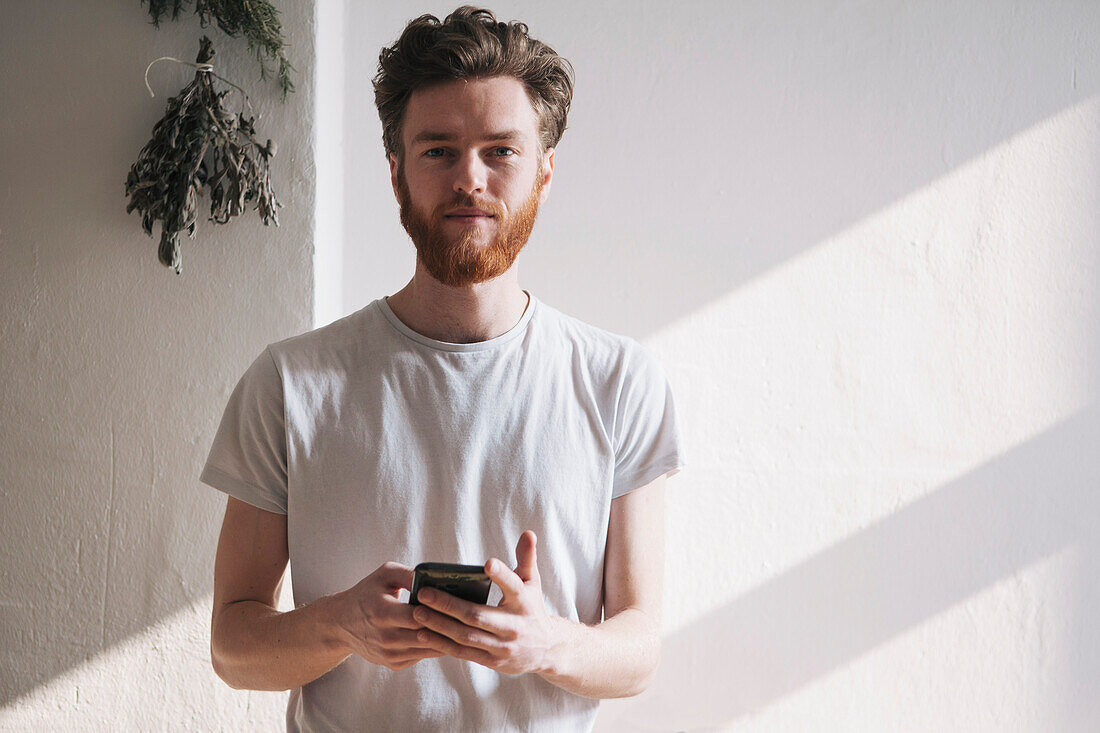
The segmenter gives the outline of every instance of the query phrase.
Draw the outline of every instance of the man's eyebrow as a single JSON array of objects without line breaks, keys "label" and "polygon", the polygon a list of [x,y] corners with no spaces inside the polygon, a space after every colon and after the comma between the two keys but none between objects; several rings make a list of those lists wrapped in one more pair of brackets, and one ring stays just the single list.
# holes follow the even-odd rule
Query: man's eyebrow
[{"label": "man's eyebrow", "polygon": [[[458,137],[450,133],[431,131],[424,131],[417,134],[410,143],[415,144],[421,142],[452,141]],[[520,139],[523,138],[523,133],[518,130],[512,129],[497,132],[487,133],[481,136],[480,139],[486,141],[496,141]]]}]

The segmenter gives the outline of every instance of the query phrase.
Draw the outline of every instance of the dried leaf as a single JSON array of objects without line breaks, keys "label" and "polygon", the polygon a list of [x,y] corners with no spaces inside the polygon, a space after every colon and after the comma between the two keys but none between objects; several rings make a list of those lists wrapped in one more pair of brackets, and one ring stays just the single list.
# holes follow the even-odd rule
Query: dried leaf
[{"label": "dried leaf", "polygon": [[[190,85],[168,101],[165,116],[154,126],[152,139],[143,148],[126,179],[127,214],[136,209],[142,214],[142,228],[151,237],[154,219],[162,222],[158,256],[163,264],[182,272],[179,234],[185,230],[194,239],[198,199],[209,187],[211,203],[209,220],[222,225],[244,210],[245,202],[254,200],[264,224],[279,224],[275,211],[281,205],[271,188],[269,162],[276,148],[270,139],[262,146],[255,139],[254,118],[228,113],[221,104],[229,90],[215,91],[213,74],[199,69]],[[201,40],[197,63],[208,64],[215,54],[210,39],[204,36]]]},{"label": "dried leaf", "polygon": [[[232,38],[245,37],[249,51],[253,53],[260,64],[261,80],[267,79],[270,72],[266,60],[275,60],[278,64],[278,79],[282,92],[282,102],[286,101],[287,94],[296,90],[290,79],[290,71],[297,71],[288,61],[283,50],[285,45],[279,12],[269,0],[195,0],[195,13],[199,16],[201,27],[206,28],[213,18],[221,30]],[[142,4],[148,4],[154,26],[158,27],[161,19],[171,11],[172,21],[177,19],[183,5],[183,0],[141,0]]]}]

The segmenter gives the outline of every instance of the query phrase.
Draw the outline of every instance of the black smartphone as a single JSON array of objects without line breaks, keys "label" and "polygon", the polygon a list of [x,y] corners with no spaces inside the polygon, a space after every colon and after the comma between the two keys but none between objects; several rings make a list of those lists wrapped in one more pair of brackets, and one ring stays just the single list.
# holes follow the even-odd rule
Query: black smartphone
[{"label": "black smartphone", "polygon": [[423,562],[414,567],[414,580],[409,599],[409,605],[420,605],[418,594],[420,589],[429,587],[436,588],[473,603],[486,604],[490,593],[491,580],[482,566],[431,562]]}]

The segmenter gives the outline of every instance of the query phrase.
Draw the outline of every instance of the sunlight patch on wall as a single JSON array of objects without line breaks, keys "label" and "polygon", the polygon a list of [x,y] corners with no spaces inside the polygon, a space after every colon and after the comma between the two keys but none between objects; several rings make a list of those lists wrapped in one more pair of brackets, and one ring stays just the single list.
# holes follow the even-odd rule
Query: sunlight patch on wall
[{"label": "sunlight patch on wall", "polygon": [[[214,674],[210,661],[210,618],[213,598],[206,596],[61,674],[0,708],[0,730],[237,730],[250,729],[277,730],[285,726],[286,692],[235,691]],[[293,608],[288,571],[278,606],[282,611]]]},{"label": "sunlight patch on wall", "polygon": [[1097,259],[1096,154],[1100,102],[1095,97],[1033,126],[958,168],[645,340],[667,369],[683,424],[690,465],[669,483],[670,581],[669,629],[674,630],[1020,444],[1080,410],[1097,395],[1090,373],[1094,285],[1100,277]]},{"label": "sunlight patch on wall", "polygon": [[1065,648],[1072,640],[1073,629],[1064,622],[1071,612],[1078,548],[1068,547],[1026,565],[962,601],[938,613],[773,704],[738,731],[812,730],[814,720],[828,719],[836,730],[856,731],[981,730],[1072,730],[1057,724],[1063,711],[1059,705],[1065,670]]},{"label": "sunlight patch on wall", "polygon": [[[1064,699],[1068,647],[1078,642],[1080,630],[1064,623],[1071,610],[1078,549],[1068,547],[1026,565],[969,597],[837,666],[812,674],[793,684],[791,664],[821,654],[816,647],[771,658],[772,667],[761,667],[753,660],[717,653],[680,668],[679,690],[672,685],[655,686],[638,698],[603,702],[596,731],[638,730],[755,731],[799,731],[820,729],[852,732],[954,730],[1085,730],[1069,716]],[[707,692],[695,698],[692,691],[701,687]]]}]

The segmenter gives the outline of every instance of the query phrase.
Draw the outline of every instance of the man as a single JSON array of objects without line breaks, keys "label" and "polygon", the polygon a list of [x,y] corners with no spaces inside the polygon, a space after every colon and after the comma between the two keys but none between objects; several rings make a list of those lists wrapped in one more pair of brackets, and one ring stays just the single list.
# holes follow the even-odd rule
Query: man
[{"label": "man", "polygon": [[[325,327],[268,346],[245,372],[229,401],[200,480],[230,494],[216,556],[211,643],[214,669],[233,688],[292,690],[287,713],[288,730],[589,730],[601,698],[634,695],[646,687],[658,663],[663,551],[663,481],[685,465],[671,395],[663,370],[639,343],[567,317],[518,287],[516,261],[548,192],[573,87],[567,62],[518,23],[499,24],[489,11],[463,6],[442,21],[428,14],[411,22],[394,45],[382,51],[375,89],[400,217],[417,250],[416,274],[403,289]],[[416,608],[402,599],[421,560],[483,565],[501,598],[479,606],[438,591]],[[274,608],[288,559],[291,566],[296,609],[280,613]]]}]

